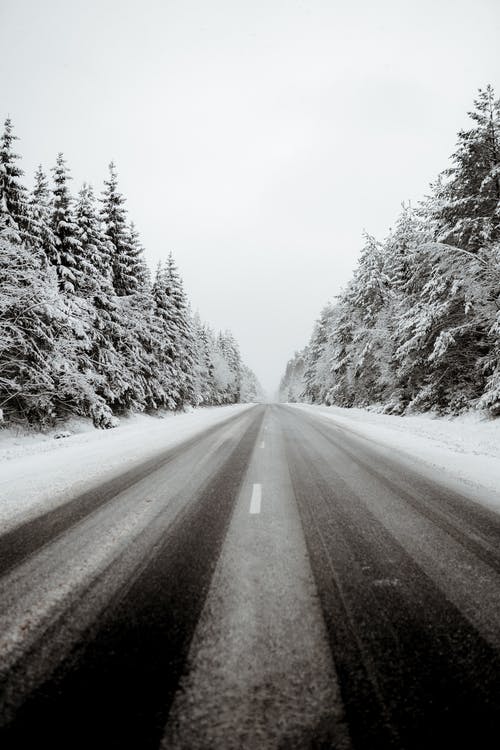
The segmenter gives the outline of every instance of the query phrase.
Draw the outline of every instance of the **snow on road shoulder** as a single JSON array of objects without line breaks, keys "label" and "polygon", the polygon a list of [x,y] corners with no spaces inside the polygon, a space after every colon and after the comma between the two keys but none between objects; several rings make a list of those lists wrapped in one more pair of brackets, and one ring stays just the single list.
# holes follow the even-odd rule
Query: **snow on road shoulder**
[{"label": "snow on road shoulder", "polygon": [[466,492],[472,498],[500,511],[500,419],[488,420],[475,412],[454,418],[440,418],[423,415],[407,416],[403,417],[379,414],[358,408],[325,407],[302,404],[289,404],[295,407],[329,419],[378,444],[405,455],[418,462],[421,469],[426,469],[426,473],[454,488]]},{"label": "snow on road shoulder", "polygon": [[124,470],[129,469],[161,451],[170,448],[204,430],[250,408],[252,403],[218,407],[209,407],[182,414],[169,414],[164,418],[142,415],[135,415],[122,421],[119,427],[110,431],[96,430],[82,420],[75,420],[71,426],[75,433],[62,439],[54,439],[54,432],[47,435],[17,435],[12,431],[0,431],[0,530],[4,532],[26,519],[52,508]]}]

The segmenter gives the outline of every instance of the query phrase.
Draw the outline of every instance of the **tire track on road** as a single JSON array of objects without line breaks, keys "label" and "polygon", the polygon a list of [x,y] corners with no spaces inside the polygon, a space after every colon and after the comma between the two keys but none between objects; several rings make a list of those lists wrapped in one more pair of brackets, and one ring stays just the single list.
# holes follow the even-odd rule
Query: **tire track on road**
[{"label": "tire track on road", "polygon": [[176,446],[168,449],[90,490],[83,493],[52,509],[21,523],[0,537],[0,576],[22,562],[45,545],[53,541],[67,530],[116,497],[154,472],[166,466],[180,457],[188,450],[209,439],[220,431],[237,421],[245,418],[246,412],[237,414]]},{"label": "tire track on road", "polygon": [[[305,416],[304,421],[317,433],[330,443],[336,450],[343,453],[365,471],[430,521],[440,527],[456,541],[482,560],[495,571],[500,572],[500,516],[495,512],[419,475],[416,471],[406,471],[398,477],[394,477],[394,466],[374,454],[371,459],[366,460],[367,449],[364,450],[365,458],[352,449],[326,426],[320,424]],[[335,425],[335,431],[343,429]]]},{"label": "tire track on road", "polygon": [[264,412],[258,409],[246,431],[229,454],[220,470],[181,511],[158,544],[152,557],[121,592],[110,602],[108,611],[93,626],[48,682],[35,691],[18,712],[14,721],[3,729],[2,747],[6,749],[46,746],[54,750],[72,748],[142,748],[157,748],[160,742],[171,701],[183,670],[191,639],[209,587],[231,517],[232,509],[252,453]]},{"label": "tire track on road", "polygon": [[343,472],[350,470],[342,463],[345,445],[337,446],[338,452],[332,455],[331,444],[307,421],[293,415],[287,410],[283,423],[292,480],[302,519],[309,553],[329,634],[332,651],[338,672],[349,728],[356,748],[418,748],[467,747],[496,748],[500,726],[500,654],[486,642],[469,622],[369,510],[369,505],[342,480]]}]

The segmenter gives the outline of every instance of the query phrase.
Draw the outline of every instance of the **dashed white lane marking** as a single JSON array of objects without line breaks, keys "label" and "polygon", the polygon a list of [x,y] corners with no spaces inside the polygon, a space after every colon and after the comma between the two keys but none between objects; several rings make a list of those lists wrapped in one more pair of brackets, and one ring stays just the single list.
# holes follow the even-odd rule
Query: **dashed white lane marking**
[{"label": "dashed white lane marking", "polygon": [[260,484],[253,484],[252,494],[251,499],[249,511],[250,514],[259,514],[261,509],[262,485]]},{"label": "dashed white lane marking", "polygon": [[261,443],[261,446],[260,446],[263,450],[265,447],[265,442],[264,439]]}]

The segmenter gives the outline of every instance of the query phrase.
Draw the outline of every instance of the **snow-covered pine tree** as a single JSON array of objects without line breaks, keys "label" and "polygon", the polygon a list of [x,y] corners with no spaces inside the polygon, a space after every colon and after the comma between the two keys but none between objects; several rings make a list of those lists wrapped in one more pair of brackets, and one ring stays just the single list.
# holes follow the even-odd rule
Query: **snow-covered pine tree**
[{"label": "snow-covered pine tree", "polygon": [[[498,304],[498,274],[489,258],[490,250],[482,250],[474,254],[452,246],[434,243],[419,247],[419,271],[414,282],[412,302],[402,317],[396,335],[397,348],[395,354],[399,380],[403,381],[411,397],[410,407],[419,410],[434,409],[455,412],[476,404],[485,388],[485,373],[491,371],[488,356],[494,341],[494,322]],[[485,274],[485,263],[489,270]]]},{"label": "snow-covered pine tree", "polygon": [[102,230],[96,206],[96,202],[92,186],[84,182],[77,197],[75,208],[75,218],[76,232],[79,243],[78,251],[75,255],[75,264],[79,274],[79,285],[77,291],[83,296],[88,296],[104,285],[108,297],[112,295],[111,276],[111,262],[107,240]]},{"label": "snow-covered pine tree", "polygon": [[61,291],[67,294],[73,294],[77,286],[81,283],[79,277],[81,272],[77,269],[77,256],[80,252],[80,243],[78,237],[78,229],[74,221],[73,202],[67,182],[71,179],[63,154],[59,153],[57,158],[56,165],[52,170],[54,182],[52,208],[52,220],[51,225],[57,244],[56,269]]},{"label": "snow-covered pine tree", "polygon": [[403,412],[412,397],[409,387],[409,381],[399,377],[396,362],[395,353],[402,335],[399,329],[401,322],[415,300],[415,294],[419,294],[421,287],[418,280],[421,266],[420,246],[431,240],[432,232],[422,218],[422,208],[414,210],[411,205],[403,203],[401,212],[383,245],[383,265],[385,280],[385,288],[384,303],[377,314],[377,327],[379,331],[379,347],[378,365],[380,384],[378,396],[385,401],[384,412],[399,414]]},{"label": "snow-covered pine tree", "polygon": [[113,274],[113,284],[116,294],[120,297],[131,295],[138,291],[144,281],[145,270],[141,255],[142,251],[137,233],[134,226],[130,227],[127,222],[127,213],[124,205],[125,199],[118,188],[118,179],[115,165],[112,161],[109,166],[109,179],[104,181],[105,187],[101,199],[102,206],[101,215],[105,234],[108,240]]},{"label": "snow-covered pine tree", "polygon": [[214,338],[214,351],[213,355],[214,367],[214,378],[217,403],[221,404],[226,403],[234,403],[234,392],[235,388],[234,379],[234,373],[229,364],[229,355],[225,338],[225,333],[219,331]]},{"label": "snow-covered pine tree", "polygon": [[118,189],[118,180],[115,166],[112,161],[109,167],[109,179],[104,182],[105,187],[101,199],[101,218],[111,261],[113,287],[118,299],[123,324],[127,334],[122,343],[122,352],[129,366],[129,387],[122,395],[116,408],[136,409],[143,408],[154,408],[159,396],[155,370],[153,303],[150,286],[149,273],[142,257],[143,250],[135,227],[128,225],[125,199]]},{"label": "snow-covered pine tree", "polygon": [[25,240],[30,236],[30,226],[28,208],[28,195],[25,186],[18,180],[24,173],[17,163],[20,157],[13,150],[13,142],[18,139],[14,134],[11,118],[5,119],[4,128],[0,141],[0,217],[2,221],[4,236],[12,229],[14,238]]},{"label": "snow-covered pine tree", "polygon": [[213,330],[206,323],[203,326],[202,338],[204,351],[204,359],[207,375],[207,398],[206,403],[214,405],[220,404],[223,401],[222,394],[219,390],[217,376],[217,363],[221,356],[218,349],[217,342],[217,338]]},{"label": "snow-covered pine tree", "polygon": [[52,228],[52,200],[47,177],[40,164],[35,173],[34,186],[29,199],[29,211],[31,224],[30,235],[35,245],[42,250],[46,258],[52,265],[58,267],[60,260],[57,239]]},{"label": "snow-covered pine tree", "polygon": [[353,373],[354,403],[360,406],[381,401],[386,393],[388,387],[387,372],[392,353],[390,345],[391,337],[389,328],[390,321],[385,313],[392,297],[392,293],[385,266],[386,260],[383,246],[372,236],[365,234],[365,243],[347,295],[347,301],[351,309],[356,328],[350,349],[350,359]]},{"label": "snow-covered pine tree", "polygon": [[231,331],[227,330],[219,333],[217,340],[218,348],[227,366],[229,373],[229,379],[226,387],[225,400],[228,403],[239,403],[241,395],[242,362],[238,345]]},{"label": "snow-covered pine tree", "polygon": [[295,353],[293,357],[288,361],[284,374],[280,382],[279,391],[279,401],[286,402],[292,403],[304,401],[305,379],[304,381],[305,369],[305,359],[307,355],[307,346],[302,350]]},{"label": "snow-covered pine tree", "polygon": [[488,244],[500,240],[500,101],[496,99],[493,88],[488,85],[485,90],[480,89],[473,110],[469,114],[474,123],[474,127],[458,132],[458,148],[452,157],[453,165],[443,173],[443,177],[436,185],[434,200],[428,200],[428,219],[437,229],[435,240],[474,252]]},{"label": "snow-covered pine tree", "polygon": [[130,222],[127,231],[126,237],[128,241],[129,253],[133,270],[133,274],[136,280],[136,291],[142,291],[146,287],[150,286],[150,273],[144,258],[144,249],[140,240],[140,236],[134,222]]},{"label": "snow-covered pine tree", "polygon": [[333,331],[332,318],[335,312],[335,307],[328,303],[321,312],[319,319],[316,323],[309,343],[306,349],[304,365],[304,386],[303,395],[306,400],[312,403],[323,403],[334,384],[332,373],[332,355],[330,338]]},{"label": "snow-covered pine tree", "polygon": [[91,294],[94,283],[94,269],[80,240],[80,228],[76,220],[74,202],[68,187],[69,174],[63,155],[59,154],[54,172],[54,198],[52,204],[52,230],[56,241],[55,252],[48,255],[57,272],[65,316],[65,335],[58,337],[53,365],[58,397],[58,410],[62,413],[74,413],[84,416],[92,415],[97,425],[96,414],[106,412],[110,421],[111,417],[110,410],[96,391],[97,378],[92,361],[92,343],[94,335],[94,308]]},{"label": "snow-covered pine tree", "polygon": [[396,220],[394,227],[390,229],[389,234],[383,243],[384,271],[392,289],[399,289],[403,295],[407,284],[415,276],[415,265],[418,261],[415,256],[418,247],[433,240],[433,233],[425,219],[425,204],[421,204],[415,210],[410,203],[402,203],[401,210]]},{"label": "snow-covered pine tree", "polygon": [[[14,404],[18,415],[26,417],[29,422],[46,423],[67,412],[85,414],[94,397],[92,388],[87,381],[85,369],[86,357],[86,340],[82,308],[74,301],[62,297],[58,291],[63,278],[65,293],[75,288],[67,280],[73,277],[73,272],[62,272],[62,257],[71,269],[72,259],[68,259],[69,248],[75,249],[69,230],[71,226],[70,214],[62,209],[69,206],[69,197],[64,185],[55,185],[60,199],[58,221],[59,236],[51,227],[54,217],[50,210],[47,182],[42,171],[38,169],[33,193],[27,203],[25,189],[13,179],[9,186],[19,197],[10,203],[19,209],[15,221],[6,216],[2,217],[4,243],[2,249],[4,261],[10,267],[5,279],[4,300],[8,301],[8,308],[2,315],[2,324],[7,333],[8,344],[0,356],[3,371],[16,372],[15,378],[10,378],[13,394],[8,397],[7,413]],[[19,224],[24,225],[24,231],[19,230],[16,240],[12,232]],[[10,170],[11,177],[17,177],[21,174],[19,170]],[[16,247],[17,257],[15,261],[11,247]],[[17,311],[14,320],[9,316]],[[10,232],[11,241],[6,243]]]},{"label": "snow-covered pine tree", "polygon": [[53,376],[53,361],[56,350],[56,331],[64,321],[64,314],[61,308],[55,273],[51,267],[43,269],[40,254],[32,252],[21,240],[21,235],[14,232],[10,219],[2,215],[0,219],[0,421],[6,418],[16,418],[40,425],[51,423],[55,416],[56,389]]},{"label": "snow-covered pine tree", "polygon": [[194,349],[193,385],[196,405],[207,405],[213,403],[213,373],[214,365],[212,361],[210,342],[206,325],[202,321],[198,312],[193,315],[192,322]]},{"label": "snow-covered pine tree", "polygon": [[168,292],[166,269],[160,261],[157,268],[152,287],[152,297],[154,305],[154,317],[157,324],[157,336],[156,363],[161,388],[157,398],[158,405],[170,409],[180,408],[181,400],[181,395],[179,387],[176,360],[176,329],[174,323],[174,315],[173,304]]},{"label": "snow-covered pine tree", "polygon": [[112,284],[111,269],[107,240],[102,231],[92,187],[84,183],[78,195],[75,210],[75,220],[80,247],[77,257],[77,266],[80,273],[76,292],[82,299],[81,305],[85,313],[85,326],[89,342],[87,367],[89,371],[88,376],[97,397],[90,405],[89,410],[95,425],[99,427],[112,427],[116,423],[110,407],[118,408],[124,393],[129,389],[129,377],[126,359],[120,351],[123,342],[129,333],[123,322]]},{"label": "snow-covered pine tree", "polygon": [[193,377],[194,355],[194,337],[191,317],[181,279],[176,266],[172,253],[170,253],[165,266],[165,290],[170,300],[172,320],[174,355],[174,364],[176,372],[176,390],[180,396],[179,406],[196,403]]},{"label": "snow-covered pine tree", "polygon": [[481,287],[485,287],[486,291],[482,296],[483,305],[488,305],[492,314],[489,321],[484,320],[484,327],[487,333],[489,346],[486,355],[479,361],[479,367],[485,381],[482,395],[477,405],[482,409],[487,409],[492,416],[500,417],[500,243],[484,250],[482,254],[482,272],[485,277]]},{"label": "snow-covered pine tree", "polygon": [[255,403],[263,400],[263,390],[254,372],[246,365],[242,363],[241,372],[241,378],[240,401],[242,403]]},{"label": "snow-covered pine tree", "polygon": [[161,364],[162,334],[162,328],[156,315],[154,299],[148,270],[140,289],[134,294],[128,297],[119,298],[121,305],[127,307],[127,319],[131,319],[130,330],[134,340],[133,348],[135,356],[132,362],[132,370],[136,375],[136,381],[141,384],[142,396],[144,408],[153,410],[161,406],[165,406],[165,380]]}]

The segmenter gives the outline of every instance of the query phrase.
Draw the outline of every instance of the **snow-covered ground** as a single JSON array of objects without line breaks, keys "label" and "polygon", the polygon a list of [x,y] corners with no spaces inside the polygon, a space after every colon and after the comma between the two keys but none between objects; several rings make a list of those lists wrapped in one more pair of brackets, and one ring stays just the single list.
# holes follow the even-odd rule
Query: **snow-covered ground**
[{"label": "snow-covered ground", "polygon": [[249,408],[252,404],[239,404],[230,406],[204,408],[181,414],[167,413],[163,418],[144,415],[135,415],[123,420],[116,429],[106,431],[94,429],[89,420],[75,419],[65,425],[64,430],[72,433],[67,437],[56,439],[61,430],[54,430],[46,434],[25,434],[11,430],[0,430],[0,530],[5,531],[40,511],[57,506],[67,498],[72,497],[164,450],[169,448],[226,419]]},{"label": "snow-covered ground", "polygon": [[296,408],[325,417],[391,451],[410,458],[427,474],[459,490],[466,491],[469,496],[500,511],[500,419],[490,420],[476,412],[454,418],[440,418],[423,415],[404,417],[380,414],[357,408],[348,409],[336,407],[316,406],[301,404],[290,404]]}]

